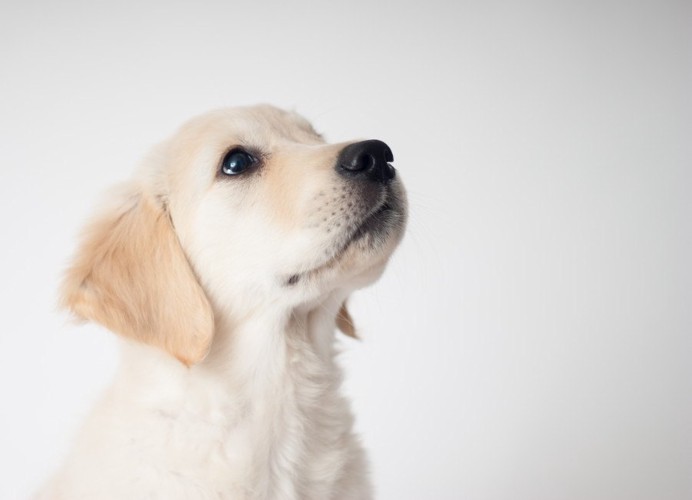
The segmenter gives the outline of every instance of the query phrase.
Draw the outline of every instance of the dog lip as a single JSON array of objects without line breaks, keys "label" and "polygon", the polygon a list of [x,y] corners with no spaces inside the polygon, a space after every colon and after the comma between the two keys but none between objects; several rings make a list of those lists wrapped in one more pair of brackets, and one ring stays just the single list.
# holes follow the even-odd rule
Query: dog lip
[{"label": "dog lip", "polygon": [[352,244],[371,232],[376,229],[382,221],[381,215],[396,210],[396,208],[389,196],[380,204],[380,206],[364,219],[358,226],[344,241],[344,243],[340,245],[338,250],[325,262],[309,270],[297,273],[291,274],[289,278],[283,283],[287,286],[295,285],[302,277],[313,275],[320,272],[322,270],[330,267],[339,260]]},{"label": "dog lip", "polygon": [[318,266],[315,270],[330,266],[334,262],[340,258],[352,244],[371,232],[376,231],[383,221],[381,217],[382,215],[395,209],[391,202],[390,197],[387,197],[380,206],[367,216],[349,236],[344,241],[339,248],[329,260],[325,264]]},{"label": "dog lip", "polygon": [[381,222],[379,216],[386,212],[394,210],[392,206],[387,199],[382,204],[382,205],[367,217],[364,220],[347,240],[340,254],[353,242],[359,239],[372,230]]}]

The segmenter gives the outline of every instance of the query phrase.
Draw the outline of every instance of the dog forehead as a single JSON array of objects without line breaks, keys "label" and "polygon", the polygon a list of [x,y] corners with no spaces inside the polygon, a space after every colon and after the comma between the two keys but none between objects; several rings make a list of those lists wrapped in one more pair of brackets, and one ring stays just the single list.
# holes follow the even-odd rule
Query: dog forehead
[{"label": "dog forehead", "polygon": [[226,147],[245,144],[269,148],[276,144],[284,141],[311,144],[323,142],[322,138],[314,129],[308,120],[294,112],[285,110],[269,105],[259,105],[248,107],[225,108],[213,111],[197,116],[183,125],[177,134],[177,139],[190,145]]}]

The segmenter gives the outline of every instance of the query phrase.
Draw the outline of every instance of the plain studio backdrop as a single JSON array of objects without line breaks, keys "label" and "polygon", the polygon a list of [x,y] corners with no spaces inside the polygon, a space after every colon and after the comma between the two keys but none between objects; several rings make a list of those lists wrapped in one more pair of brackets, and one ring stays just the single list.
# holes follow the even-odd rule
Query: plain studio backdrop
[{"label": "plain studio backdrop", "polygon": [[370,454],[378,499],[679,500],[692,498],[692,98],[692,12],[689,2],[306,2],[302,3],[178,2],[29,2],[3,2],[0,8],[0,306],[0,499],[26,498],[58,464],[81,420],[112,376],[118,359],[114,335],[94,325],[76,326],[55,306],[57,282],[75,246],[77,233],[108,186],[126,179],[145,152],[194,114],[222,106],[268,102],[302,112],[331,141],[378,137],[393,147],[396,165],[410,192],[411,218],[408,234],[380,283],[353,295],[352,308],[363,342],[340,338],[347,375],[344,391],[353,399],[358,429]]}]

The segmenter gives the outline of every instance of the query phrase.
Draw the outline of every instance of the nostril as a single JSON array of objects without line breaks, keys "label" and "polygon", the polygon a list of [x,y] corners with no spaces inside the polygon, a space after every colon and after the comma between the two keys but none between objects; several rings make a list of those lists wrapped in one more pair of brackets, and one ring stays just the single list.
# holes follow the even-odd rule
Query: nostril
[{"label": "nostril", "polygon": [[372,168],[375,164],[376,161],[372,154],[365,154],[361,157],[362,161],[361,162],[363,166],[361,170],[368,170]]},{"label": "nostril", "polygon": [[350,162],[348,161],[342,163],[342,166],[348,170],[355,172],[367,171],[372,168],[375,164],[376,160],[372,155],[367,153],[363,153],[352,158]]},{"label": "nostril", "polygon": [[391,165],[387,164],[384,170],[384,174],[385,180],[389,180],[394,179],[396,174],[396,171]]}]

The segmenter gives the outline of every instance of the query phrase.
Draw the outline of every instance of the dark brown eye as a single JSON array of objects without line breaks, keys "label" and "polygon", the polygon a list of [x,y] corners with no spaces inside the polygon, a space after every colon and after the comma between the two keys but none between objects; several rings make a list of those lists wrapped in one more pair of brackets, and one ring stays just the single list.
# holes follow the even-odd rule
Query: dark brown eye
[{"label": "dark brown eye", "polygon": [[221,169],[224,174],[229,176],[233,176],[241,174],[247,170],[258,161],[252,155],[241,149],[233,149],[226,154],[222,163]]}]

